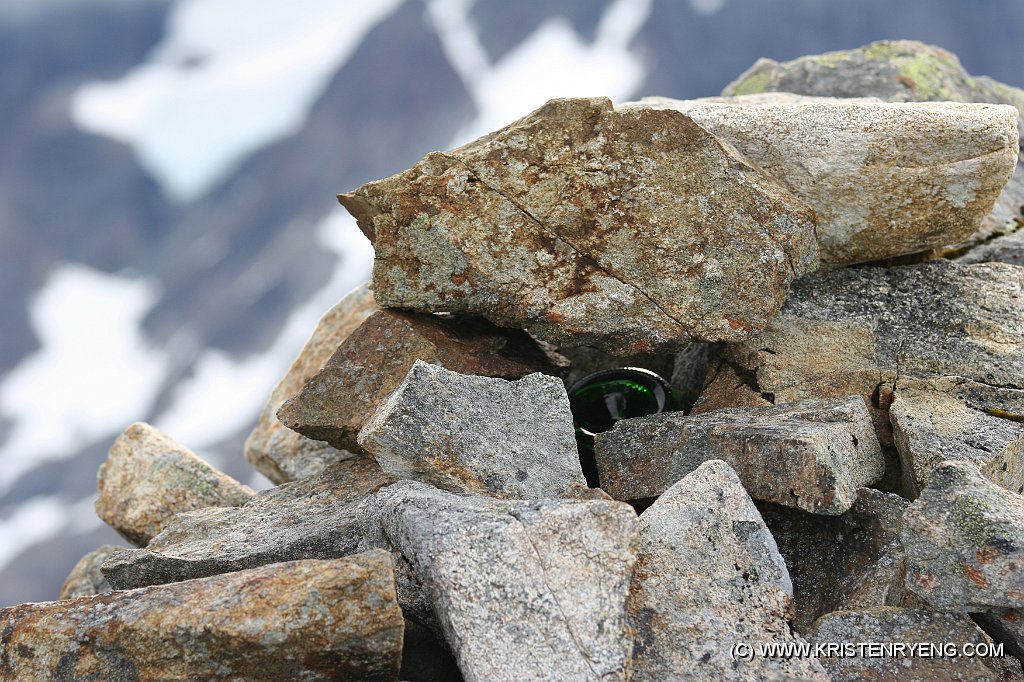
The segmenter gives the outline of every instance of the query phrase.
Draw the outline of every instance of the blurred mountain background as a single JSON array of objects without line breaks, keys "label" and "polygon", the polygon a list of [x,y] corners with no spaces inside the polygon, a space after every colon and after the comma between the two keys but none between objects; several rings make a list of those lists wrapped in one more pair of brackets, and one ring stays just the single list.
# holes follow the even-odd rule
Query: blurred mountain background
[{"label": "blurred mountain background", "polygon": [[516,0],[40,0],[0,0],[0,487],[0,605],[55,599],[65,575],[81,555],[118,537],[92,513],[98,468],[114,438],[133,420],[150,421],[230,474],[258,488],[270,485],[245,463],[241,447],[264,401],[324,311],[369,275],[373,250],[333,199],[336,193],[407,168],[428,151],[449,148],[509,122],[554,96],[606,95],[618,101],[651,94],[685,98],[714,95],[761,56],[784,60],[889,38],[915,38],[956,52],[969,72],[1024,87],[1024,0]]}]

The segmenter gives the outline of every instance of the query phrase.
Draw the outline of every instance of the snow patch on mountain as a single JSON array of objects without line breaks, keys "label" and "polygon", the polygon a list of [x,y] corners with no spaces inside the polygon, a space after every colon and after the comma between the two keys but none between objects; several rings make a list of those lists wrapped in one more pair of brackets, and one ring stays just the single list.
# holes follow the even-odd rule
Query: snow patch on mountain
[{"label": "snow patch on mountain", "polygon": [[249,154],[302,129],[310,110],[337,72],[371,29],[395,11],[404,0],[263,0],[257,3],[240,0],[180,0],[169,15],[167,35],[146,61],[118,80],[86,83],[72,99],[72,119],[84,131],[107,136],[130,146],[138,160],[172,198],[183,202],[195,199],[223,179]]}]

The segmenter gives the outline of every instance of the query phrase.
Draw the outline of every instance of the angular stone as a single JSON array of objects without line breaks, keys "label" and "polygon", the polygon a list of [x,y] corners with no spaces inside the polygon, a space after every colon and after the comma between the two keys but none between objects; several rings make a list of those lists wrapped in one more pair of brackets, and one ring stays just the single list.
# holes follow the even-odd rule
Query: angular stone
[{"label": "angular stone", "polygon": [[884,472],[884,461],[864,402],[858,396],[820,401],[812,400],[778,406],[726,409],[690,416],[674,412],[618,421],[612,430],[596,435],[596,457],[602,488],[615,499],[631,500],[657,496],[708,459],[721,459],[732,465],[751,497],[820,514],[842,514],[855,502],[857,488],[877,481]]},{"label": "angular stone", "polygon": [[359,433],[359,445],[389,474],[398,479],[419,480],[449,491],[518,499],[585,496],[588,490],[581,468],[569,402],[561,379],[537,373],[512,382],[497,378],[463,375],[417,359],[405,379]]},{"label": "angular stone", "polygon": [[818,617],[837,610],[853,610],[882,606],[900,606],[917,605],[917,601],[905,588],[906,556],[899,539],[903,513],[909,503],[900,496],[860,487],[854,505],[842,515],[827,518],[769,503],[758,503],[758,508],[777,543],[793,583],[794,616],[791,623],[798,632],[806,632]]},{"label": "angular stone", "polygon": [[74,679],[124,680],[167,679],[237,680],[332,679],[398,680],[404,622],[395,597],[392,561],[385,552],[374,551],[340,560],[290,562],[198,580],[64,601],[20,605],[0,610],[0,628],[3,632],[4,654],[0,658],[0,677],[11,680]]},{"label": "angular stone", "polygon": [[129,548],[112,545],[103,545],[97,549],[85,555],[76,564],[62,586],[59,599],[63,600],[96,595],[113,589],[102,574],[100,568],[112,552]]},{"label": "angular stone", "polygon": [[361,501],[391,481],[372,460],[360,457],[332,464],[316,476],[263,491],[239,508],[210,508],[178,515],[145,549],[115,551],[102,566],[103,573],[114,589],[125,589],[185,580],[245,569],[272,563],[301,559],[323,559],[341,557],[355,552],[360,540],[359,522],[355,510]]},{"label": "angular stone", "polygon": [[792,586],[786,566],[767,527],[733,470],[723,461],[715,460],[705,462],[670,488],[640,516],[640,544],[627,606],[635,636],[632,679],[637,682],[682,679],[762,680],[771,675],[789,675],[803,679],[826,679],[819,665],[811,658],[773,659],[755,656],[748,661],[732,657],[732,646],[737,643],[801,643],[801,638],[792,632],[787,621],[792,609]]},{"label": "angular stone", "polygon": [[[1021,663],[1009,657],[969,656],[963,653],[968,645],[976,650],[981,646],[986,653],[993,644],[992,640],[965,615],[939,613],[925,609],[881,608],[836,612],[822,617],[807,638],[822,649],[820,660],[834,682],[880,681],[884,680],[961,681],[987,680],[991,682],[1021,678]],[[837,649],[833,655],[827,655],[830,646],[855,645],[859,643],[877,646],[880,654],[872,654],[866,647],[864,655],[842,656]],[[893,644],[904,646],[924,646],[915,654],[904,648],[902,655],[890,655],[882,648]]]},{"label": "angular stone", "polygon": [[451,494],[414,481],[403,481],[384,489],[364,505],[367,523],[376,527],[377,536],[403,557],[420,582],[466,680],[577,679],[627,679],[630,646],[625,613],[625,601],[636,555],[637,519],[630,506],[612,501],[509,501]]},{"label": "angular stone", "polygon": [[521,331],[500,329],[481,319],[455,319],[383,309],[371,315],[344,340],[327,362],[278,412],[278,417],[288,427],[314,440],[325,441],[336,448],[361,452],[357,439],[358,432],[392,391],[403,381],[417,358],[465,374],[515,379],[534,372],[557,373],[558,369],[530,337]]},{"label": "angular stone", "polygon": [[860,394],[873,409],[879,441],[891,442],[887,397],[897,379],[957,377],[977,385],[986,385],[1010,393],[1024,385],[1024,270],[1010,265],[991,263],[963,266],[942,260],[918,265],[896,267],[843,269],[799,279],[781,312],[766,330],[741,343],[727,344],[693,413],[749,403],[755,398],[779,404],[809,398],[824,398]]},{"label": "angular stone", "polygon": [[98,480],[99,496],[95,504],[96,514],[126,539],[136,545],[145,546],[179,512],[210,507],[243,505],[254,493],[249,487],[218,471],[194,454],[151,425],[136,421],[116,439],[99,471]]},{"label": "angular stone", "polygon": [[927,485],[905,514],[901,538],[908,557],[907,586],[931,606],[942,611],[979,612],[993,609],[1024,608],[1024,497],[1006,490],[985,479],[974,465],[963,462],[946,462],[931,471]]},{"label": "angular stone", "polygon": [[971,462],[978,467],[983,475],[1004,488],[1019,493],[1024,486],[1024,423],[992,416],[981,410],[973,409],[956,398],[947,387],[934,382],[907,380],[898,382],[890,411],[896,446],[900,453],[903,473],[904,492],[913,500],[927,484],[929,472],[943,461],[954,460]]},{"label": "angular stone", "polygon": [[1019,153],[1017,110],[1008,105],[951,103],[890,103],[868,98],[850,99],[806,97],[784,93],[690,100],[647,98],[637,105],[679,111],[731,144],[814,209],[818,215],[817,233],[821,262],[836,265],[882,260],[962,242],[976,232],[1011,176]]},{"label": "angular stone", "polygon": [[972,619],[995,641],[1004,645],[1006,653],[1019,659],[1024,658],[1024,611],[1017,609],[998,609],[991,611],[971,614]]},{"label": "angular stone", "polygon": [[[965,252],[963,256],[956,259],[960,263],[965,264],[985,262],[1001,262],[1024,267],[1024,220],[1018,218],[1016,230],[979,245]],[[1021,195],[1020,204],[1024,208],[1024,188]],[[1024,168],[1024,162],[1018,166]],[[1022,169],[1020,173],[1024,174]]]},{"label": "angular stone", "polygon": [[379,310],[367,283],[352,291],[322,317],[310,337],[284,376],[273,390],[259,417],[258,423],[245,442],[244,450],[246,458],[255,468],[277,484],[309,477],[322,471],[328,464],[349,458],[351,453],[305,437],[285,427],[277,418],[277,412],[287,399],[297,394],[302,388],[324,365],[345,339],[370,315]]},{"label": "angular stone", "polygon": [[700,395],[707,379],[708,374],[720,351],[720,344],[715,344],[696,342],[691,344],[676,355],[670,379],[676,403],[676,409],[689,412]]},{"label": "angular stone", "polygon": [[[813,96],[844,97],[876,97],[891,102],[945,101],[970,103],[981,102],[1011,105],[1024,113],[1024,91],[984,77],[973,77],[964,70],[956,56],[942,49],[915,41],[899,40],[877,42],[857,49],[804,57],[783,64],[762,58],[724,90],[723,95],[741,95],[774,91],[781,91]],[[991,236],[1019,229],[1024,203],[1024,163],[1018,163],[1016,170],[979,230],[957,252],[984,241]],[[1024,137],[1024,119],[1018,119],[1019,133]]]},{"label": "angular stone", "polygon": [[431,153],[409,171],[338,196],[376,247],[373,287],[381,305],[422,310],[480,314],[500,325],[521,328],[560,346],[592,346],[619,356],[683,347],[691,338],[704,340],[737,339],[765,326],[777,311],[793,279],[817,266],[813,212],[777,183],[739,157],[734,150],[678,112],[647,109],[615,109],[607,98],[553,100],[517,122],[449,153]]}]

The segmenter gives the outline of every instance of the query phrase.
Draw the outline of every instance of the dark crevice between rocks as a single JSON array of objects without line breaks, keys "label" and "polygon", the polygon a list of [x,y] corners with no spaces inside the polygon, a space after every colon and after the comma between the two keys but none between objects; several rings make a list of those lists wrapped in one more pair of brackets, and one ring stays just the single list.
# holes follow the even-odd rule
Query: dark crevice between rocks
[{"label": "dark crevice between rocks", "polygon": [[[950,260],[956,260],[979,248],[992,242],[998,239],[1016,234],[1024,229],[1024,220],[1020,217],[1014,217],[1012,226],[1002,230],[997,230],[983,239],[978,241],[947,249],[942,251],[941,257]],[[1020,206],[1020,214],[1024,217],[1024,205]]]},{"label": "dark crevice between rocks", "polygon": [[739,364],[726,360],[721,365],[728,365],[740,379],[742,383],[735,386],[734,388],[739,388],[745,386],[773,405],[775,404],[775,396],[773,392],[767,392],[762,390],[757,379],[757,368],[753,369],[749,369]]}]

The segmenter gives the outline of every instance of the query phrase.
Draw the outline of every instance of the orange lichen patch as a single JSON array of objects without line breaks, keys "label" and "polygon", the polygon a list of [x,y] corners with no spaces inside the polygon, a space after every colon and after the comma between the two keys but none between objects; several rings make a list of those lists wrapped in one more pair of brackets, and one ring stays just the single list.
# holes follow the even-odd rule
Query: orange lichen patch
[{"label": "orange lichen patch", "polygon": [[751,326],[746,322],[742,320],[731,319],[728,319],[728,323],[731,328],[735,330],[740,330],[744,332],[748,332],[751,331]]},{"label": "orange lichen patch", "polygon": [[994,547],[986,546],[977,550],[976,557],[979,564],[987,564],[991,562],[999,556],[999,552]]},{"label": "orange lichen patch", "polygon": [[964,575],[981,588],[984,588],[988,586],[988,581],[980,571],[970,566],[965,566],[963,570]]}]

